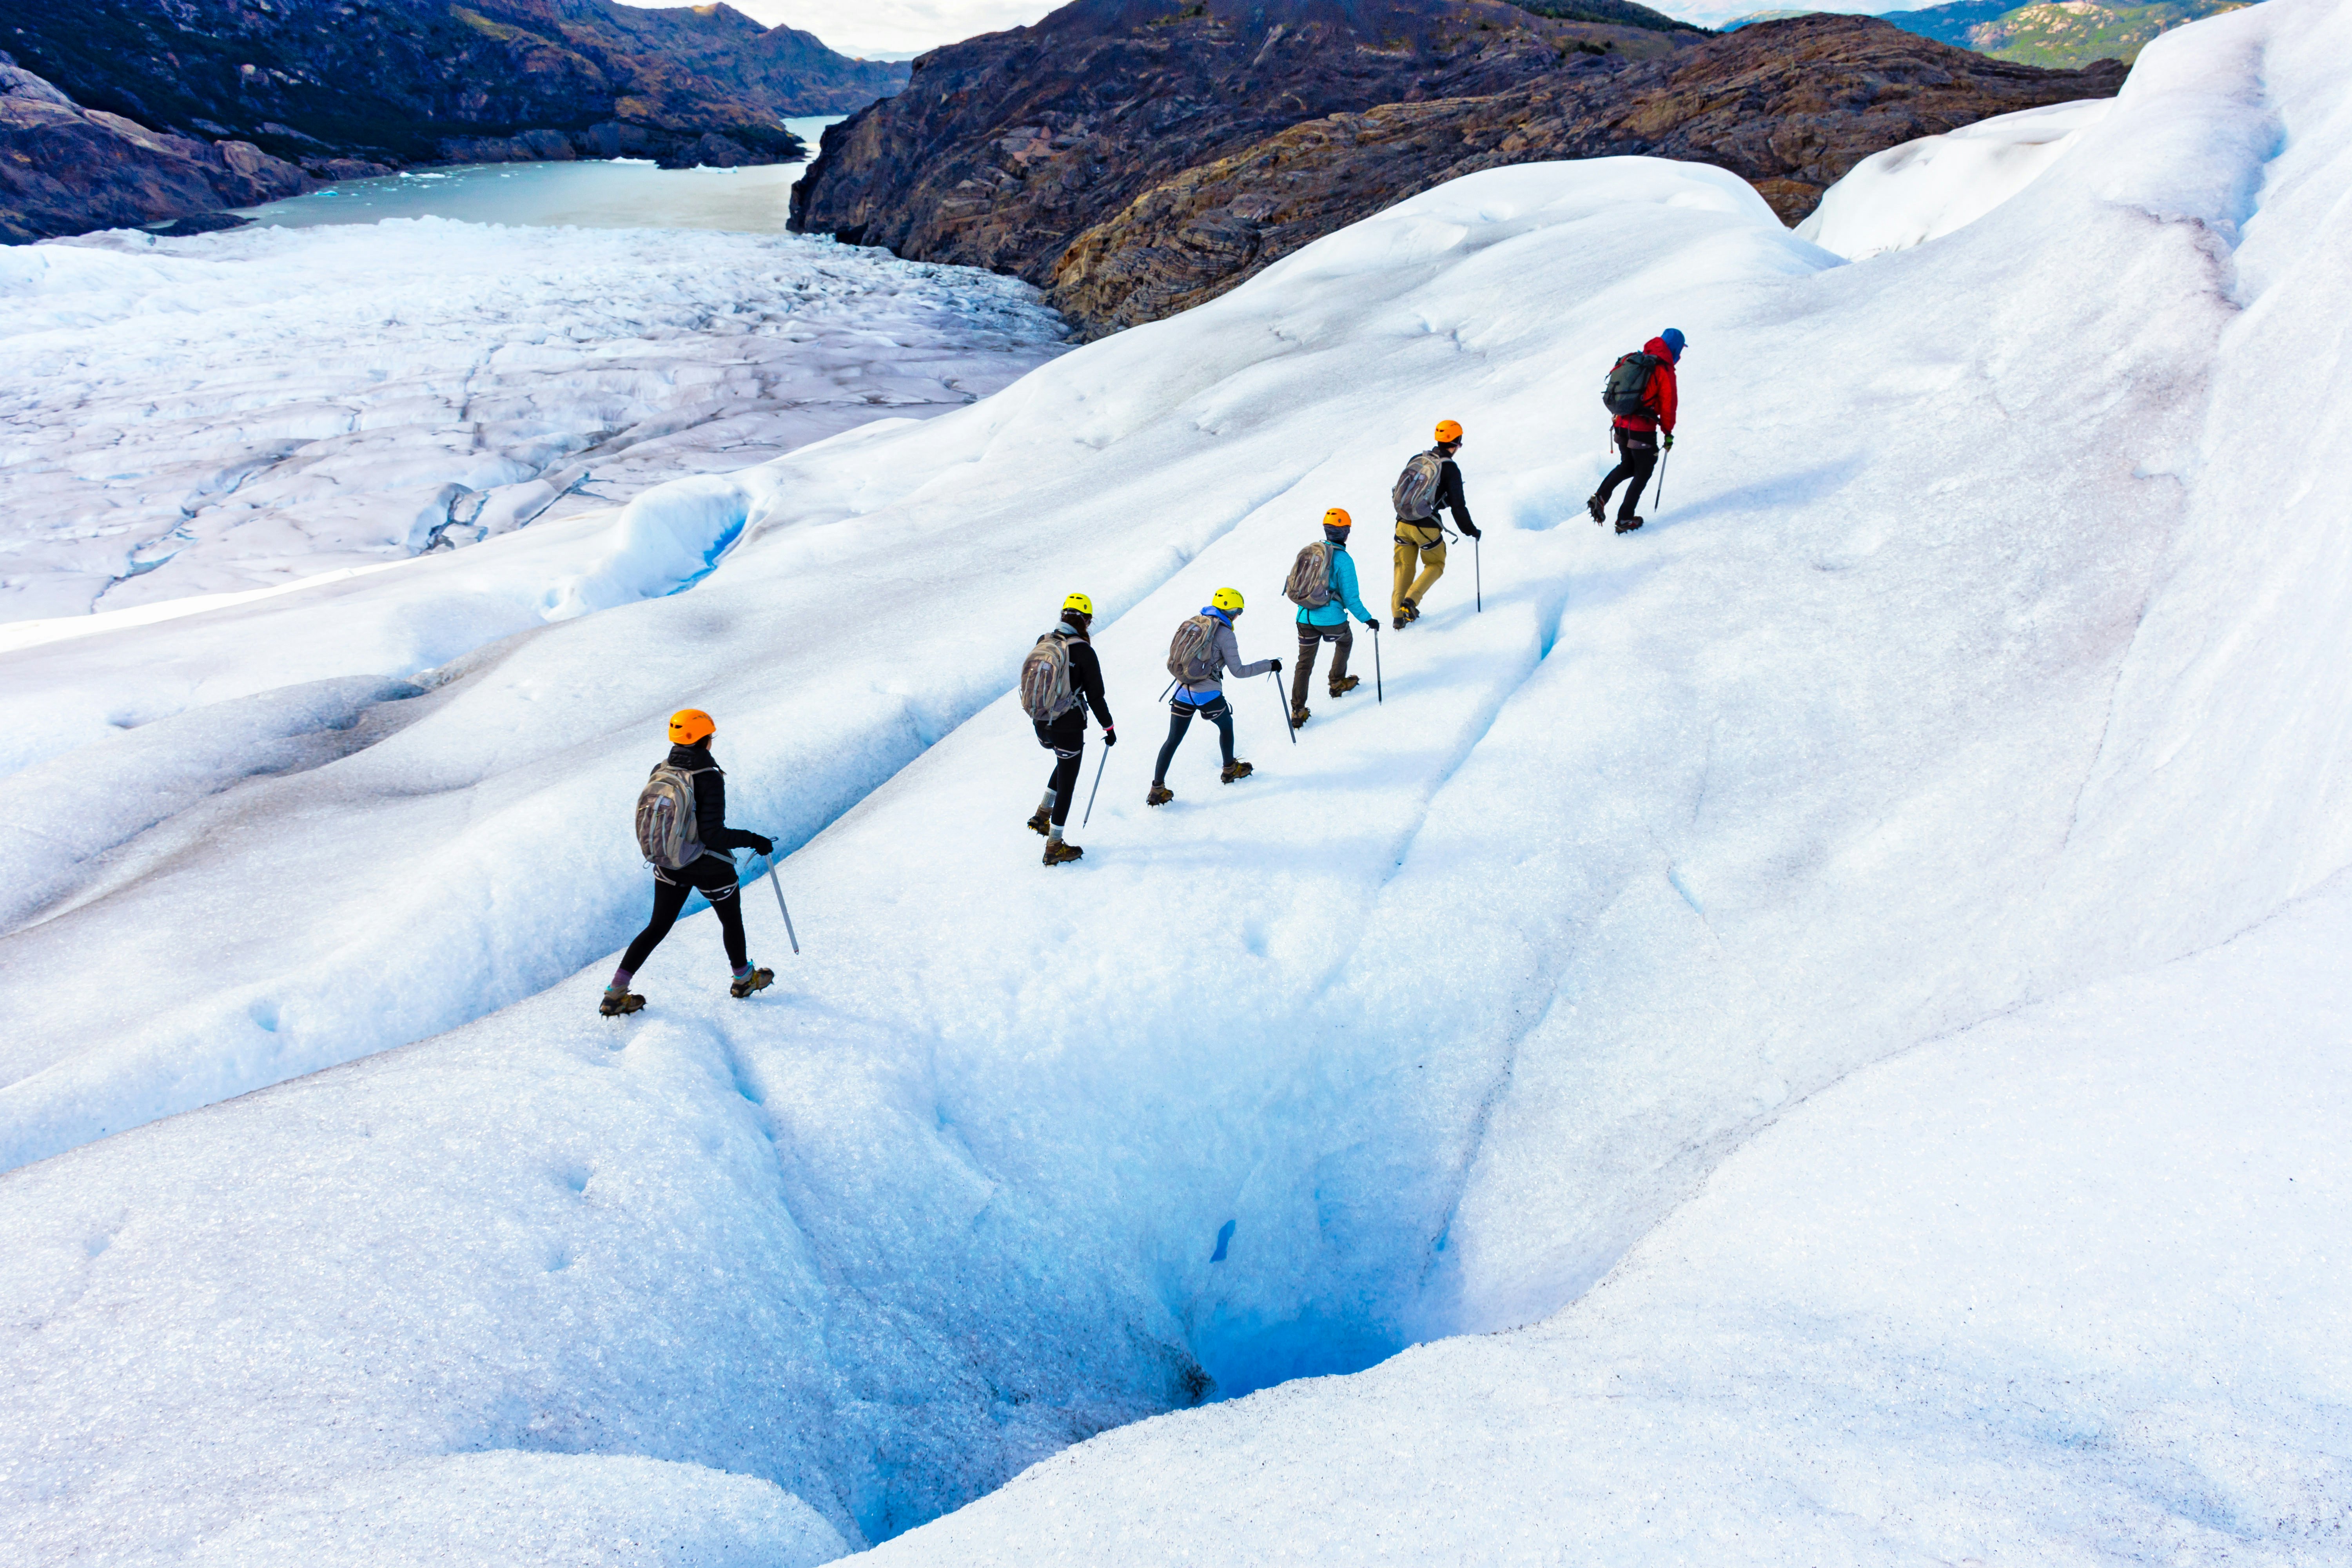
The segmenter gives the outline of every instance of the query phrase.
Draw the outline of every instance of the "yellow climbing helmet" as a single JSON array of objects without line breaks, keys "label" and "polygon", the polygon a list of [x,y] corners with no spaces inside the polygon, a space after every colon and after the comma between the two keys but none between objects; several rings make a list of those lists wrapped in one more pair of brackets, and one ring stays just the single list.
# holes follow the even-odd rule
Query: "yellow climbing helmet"
[{"label": "yellow climbing helmet", "polygon": [[1094,613],[1090,598],[1083,593],[1072,593],[1066,597],[1061,607],[1064,612],[1075,612],[1090,618]]},{"label": "yellow climbing helmet", "polygon": [[1323,526],[1327,528],[1347,530],[1351,528],[1352,522],[1350,515],[1345,509],[1334,507],[1326,511],[1323,520]]},{"label": "yellow climbing helmet", "polygon": [[1213,608],[1231,614],[1240,613],[1244,607],[1244,596],[1238,590],[1229,587],[1222,587],[1215,591],[1212,597],[1211,604]]},{"label": "yellow climbing helmet", "polygon": [[1447,419],[1437,423],[1434,433],[1436,442],[1441,444],[1462,442],[1464,433],[1462,426],[1454,420]]},{"label": "yellow climbing helmet", "polygon": [[676,744],[694,745],[715,733],[715,722],[708,713],[700,710],[688,709],[677,711],[670,718],[668,731],[671,741]]}]

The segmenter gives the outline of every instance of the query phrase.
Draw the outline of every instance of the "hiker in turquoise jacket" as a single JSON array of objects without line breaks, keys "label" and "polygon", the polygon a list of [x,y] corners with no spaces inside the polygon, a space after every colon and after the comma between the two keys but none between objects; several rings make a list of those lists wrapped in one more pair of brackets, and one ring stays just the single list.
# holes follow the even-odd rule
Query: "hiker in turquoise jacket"
[{"label": "hiker in turquoise jacket", "polygon": [[1357,572],[1346,548],[1353,521],[1345,509],[1332,508],[1324,515],[1323,532],[1329,548],[1328,586],[1330,596],[1322,606],[1300,606],[1297,623],[1299,644],[1293,681],[1290,723],[1296,731],[1311,716],[1305,701],[1322,642],[1336,645],[1328,679],[1328,691],[1335,700],[1360,684],[1359,679],[1346,672],[1353,644],[1349,616],[1376,629],[1377,622],[1360,600]]}]

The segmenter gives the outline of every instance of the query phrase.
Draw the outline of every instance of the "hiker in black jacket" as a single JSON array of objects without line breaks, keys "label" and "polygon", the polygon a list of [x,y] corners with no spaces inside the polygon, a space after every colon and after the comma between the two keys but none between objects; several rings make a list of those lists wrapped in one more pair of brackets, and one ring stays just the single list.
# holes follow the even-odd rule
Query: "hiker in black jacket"
[{"label": "hiker in black jacket", "polygon": [[698,859],[676,871],[656,868],[653,911],[646,927],[631,942],[599,1006],[605,1016],[636,1012],[646,998],[628,990],[633,975],[670,931],[691,891],[701,890],[719,918],[732,973],[731,995],[744,998],[772,984],[773,971],[751,965],[737,890],[738,868],[725,851],[745,847],[766,856],[772,852],[772,841],[759,834],[725,826],[724,780],[709,747],[716,724],[706,712],[686,709],[671,716],[668,731],[672,743],[667,763],[693,773],[696,834],[706,852]]},{"label": "hiker in black jacket", "polygon": [[1080,858],[1082,847],[1066,842],[1063,835],[1081,770],[1088,708],[1101,722],[1105,746],[1116,745],[1115,726],[1105,699],[1100,668],[1088,637],[1092,615],[1090,597],[1075,592],[1065,599],[1060,624],[1050,636],[1063,640],[1071,699],[1068,708],[1055,717],[1033,721],[1040,745],[1054,752],[1056,759],[1045,795],[1026,826],[1047,837],[1043,864],[1049,867]]},{"label": "hiker in black jacket", "polygon": [[1391,601],[1392,628],[1400,631],[1420,617],[1420,604],[1445,569],[1446,552],[1441,513],[1450,508],[1461,534],[1476,542],[1482,535],[1468,513],[1460,469],[1454,458],[1463,444],[1464,431],[1458,422],[1446,418],[1434,426],[1435,445],[1410,461],[1393,489],[1397,516],[1393,550],[1394,571]]}]

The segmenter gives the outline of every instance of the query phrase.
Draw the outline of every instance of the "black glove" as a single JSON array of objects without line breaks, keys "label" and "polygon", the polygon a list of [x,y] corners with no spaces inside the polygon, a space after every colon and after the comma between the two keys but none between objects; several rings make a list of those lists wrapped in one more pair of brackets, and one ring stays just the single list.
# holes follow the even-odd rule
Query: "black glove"
[{"label": "black glove", "polygon": [[1278,674],[1283,668],[1283,661],[1277,658],[1270,660],[1270,672]]},{"label": "black glove", "polygon": [[1103,740],[1106,746],[1114,746],[1117,742],[1117,737],[1115,728],[1109,725],[1105,725],[1103,732]]},{"label": "black glove", "polygon": [[1465,535],[1475,541],[1482,537],[1481,531],[1471,523],[1465,521],[1460,524],[1460,531]]},{"label": "black glove", "polygon": [[749,834],[751,845],[761,856],[772,856],[773,849],[773,842],[767,837],[755,834]]},{"label": "black glove", "polygon": [[1377,633],[1380,624],[1377,619],[1367,619],[1362,624],[1368,628]]}]

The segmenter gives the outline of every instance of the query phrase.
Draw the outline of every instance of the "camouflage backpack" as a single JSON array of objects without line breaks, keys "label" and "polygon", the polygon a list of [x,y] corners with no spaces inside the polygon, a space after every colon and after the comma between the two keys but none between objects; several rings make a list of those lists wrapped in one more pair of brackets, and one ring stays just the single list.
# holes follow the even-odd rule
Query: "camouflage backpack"
[{"label": "camouflage backpack", "polygon": [[1392,497],[1397,520],[1407,522],[1426,523],[1433,519],[1433,504],[1443,475],[1443,458],[1433,448],[1412,458],[1393,487]]},{"label": "camouflage backpack", "polygon": [[1049,633],[1040,637],[1024,659],[1019,679],[1022,709],[1034,722],[1052,722],[1081,700],[1070,680],[1066,637],[1060,633]]},{"label": "camouflage backpack", "polygon": [[1173,637],[1166,667],[1172,677],[1188,687],[1204,684],[1216,679],[1219,668],[1214,646],[1221,624],[1208,614],[1192,616],[1180,625]]},{"label": "camouflage backpack", "polygon": [[1301,549],[1286,581],[1284,594],[1294,603],[1309,609],[1326,607],[1331,601],[1330,572],[1331,546],[1328,542],[1318,542]]},{"label": "camouflage backpack", "polygon": [[695,774],[703,770],[686,769],[666,760],[655,767],[638,799],[635,811],[635,832],[641,853],[646,862],[662,870],[679,870],[701,858],[705,849],[699,839],[694,786]]}]

